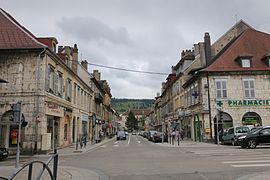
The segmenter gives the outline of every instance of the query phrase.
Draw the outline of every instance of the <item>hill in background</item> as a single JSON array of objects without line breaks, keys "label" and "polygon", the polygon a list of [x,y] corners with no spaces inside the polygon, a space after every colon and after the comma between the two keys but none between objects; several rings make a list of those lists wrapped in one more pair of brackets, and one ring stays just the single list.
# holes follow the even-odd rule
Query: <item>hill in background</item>
[{"label": "hill in background", "polygon": [[115,110],[120,114],[121,114],[129,110],[130,109],[140,109],[149,108],[153,106],[154,100],[155,99],[124,99],[112,98],[112,105]]}]

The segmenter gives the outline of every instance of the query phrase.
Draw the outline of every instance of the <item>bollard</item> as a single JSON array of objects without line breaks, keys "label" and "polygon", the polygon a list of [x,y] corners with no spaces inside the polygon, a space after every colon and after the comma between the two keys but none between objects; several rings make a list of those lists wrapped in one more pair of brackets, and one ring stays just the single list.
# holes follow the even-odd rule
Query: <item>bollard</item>
[{"label": "bollard", "polygon": [[54,153],[55,157],[54,155],[53,169],[53,176],[54,180],[58,179],[57,178],[57,174],[58,162],[58,156],[56,148]]},{"label": "bollard", "polygon": [[78,139],[76,139],[76,150],[78,150]]}]

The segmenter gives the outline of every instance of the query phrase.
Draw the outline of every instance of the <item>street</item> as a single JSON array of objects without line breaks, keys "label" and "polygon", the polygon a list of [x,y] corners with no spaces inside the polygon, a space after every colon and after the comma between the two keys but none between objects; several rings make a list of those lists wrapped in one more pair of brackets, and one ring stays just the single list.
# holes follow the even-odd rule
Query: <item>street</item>
[{"label": "street", "polygon": [[[197,143],[188,141],[180,142],[180,146],[173,146],[166,144],[155,144],[140,136],[129,134],[128,139],[121,141],[112,140],[90,151],[84,153],[72,155],[60,155],[59,163],[60,169],[66,167],[82,169],[86,169],[96,173],[101,179],[120,180],[133,179],[131,180],[156,179],[224,179],[235,179],[255,173],[268,171],[270,166],[270,147],[259,147],[256,149],[242,149],[236,146],[227,146],[203,143]],[[0,162],[0,166],[7,165],[13,165],[15,161],[9,160]],[[39,157],[40,160],[47,158],[45,157]]]}]

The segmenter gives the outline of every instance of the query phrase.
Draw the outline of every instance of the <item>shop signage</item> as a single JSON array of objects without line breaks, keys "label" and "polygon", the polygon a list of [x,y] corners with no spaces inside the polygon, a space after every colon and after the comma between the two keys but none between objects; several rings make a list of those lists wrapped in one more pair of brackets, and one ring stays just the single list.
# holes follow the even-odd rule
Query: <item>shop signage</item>
[{"label": "shop signage", "polygon": [[239,106],[270,106],[270,100],[230,100],[229,99],[228,104],[230,107]]},{"label": "shop signage", "polygon": [[257,119],[253,117],[244,117],[242,121],[243,123],[248,124],[256,124],[257,123]]},{"label": "shop signage", "polygon": [[81,115],[81,120],[84,121],[88,121],[89,119],[88,120],[88,115]]},{"label": "shop signage", "polygon": [[58,105],[54,104],[47,104],[46,109],[46,114],[53,116],[62,117],[64,117],[64,111],[65,110],[61,109],[60,108]]}]

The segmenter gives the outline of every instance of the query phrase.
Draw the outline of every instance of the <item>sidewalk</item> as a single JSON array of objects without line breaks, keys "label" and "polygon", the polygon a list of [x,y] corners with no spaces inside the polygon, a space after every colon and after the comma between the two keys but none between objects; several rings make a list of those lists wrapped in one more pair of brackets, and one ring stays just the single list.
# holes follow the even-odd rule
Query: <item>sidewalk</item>
[{"label": "sidewalk", "polygon": [[[75,180],[96,180],[100,179],[100,175],[95,172],[87,169],[73,167],[63,166],[58,166],[58,170],[57,172],[58,174],[57,179],[60,180],[70,180],[74,179]],[[57,150],[58,153],[60,157],[62,156],[77,155],[86,153],[91,151],[101,146],[114,140],[116,139],[114,138],[109,138],[111,139],[106,139],[99,143],[92,145],[89,141],[86,146],[81,149],[76,150],[76,146],[74,145],[64,148]],[[11,176],[15,171],[16,173],[16,168],[13,166],[1,166],[0,169],[0,177],[11,177]],[[27,176],[28,168],[27,168],[21,172],[19,176],[16,176],[18,180],[25,179],[27,179]],[[40,171],[41,167],[34,165],[33,172],[33,177],[37,177],[35,175]],[[52,152],[45,155],[39,155],[29,156],[29,157],[33,158],[34,157],[50,157]],[[50,179],[49,174],[45,171],[42,179]],[[8,158],[17,158],[12,156]]]},{"label": "sidewalk", "polygon": [[219,145],[211,143],[201,142],[197,142],[186,140],[182,140],[179,142],[179,146],[178,145],[178,141],[175,141],[174,145],[167,142],[161,143],[156,143],[157,145],[166,147],[183,147],[187,148],[198,147],[214,147],[219,146]]}]

